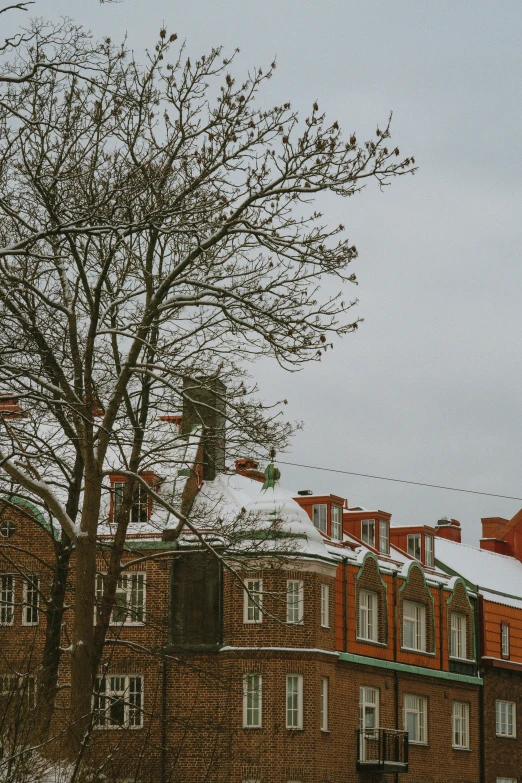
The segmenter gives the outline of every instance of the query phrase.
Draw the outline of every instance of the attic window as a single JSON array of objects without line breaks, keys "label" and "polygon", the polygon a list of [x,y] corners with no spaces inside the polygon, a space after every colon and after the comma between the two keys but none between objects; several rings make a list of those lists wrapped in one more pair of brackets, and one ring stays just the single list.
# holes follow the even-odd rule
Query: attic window
[{"label": "attic window", "polygon": [[425,565],[429,567],[434,567],[434,536],[425,535]]},{"label": "attic window", "polygon": [[318,504],[313,506],[313,522],[314,526],[324,533],[328,532],[327,531],[327,504]]},{"label": "attic window", "polygon": [[375,548],[375,519],[368,519],[366,520],[362,520],[362,541]]},{"label": "attic window", "polygon": [[[152,510],[152,506],[151,499],[146,489],[141,483],[136,483],[134,490],[134,501],[131,508],[130,521],[133,523],[145,523],[149,520]],[[112,483],[113,495],[111,519],[116,522],[123,501],[123,497],[126,481],[119,478]]]},{"label": "attic window", "polygon": [[408,555],[421,562],[421,534],[409,534],[407,538]]}]

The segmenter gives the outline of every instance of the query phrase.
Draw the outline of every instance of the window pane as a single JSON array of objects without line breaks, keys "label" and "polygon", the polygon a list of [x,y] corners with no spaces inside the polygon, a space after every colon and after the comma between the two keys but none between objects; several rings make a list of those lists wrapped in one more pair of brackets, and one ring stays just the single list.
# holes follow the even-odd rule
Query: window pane
[{"label": "window pane", "polygon": [[334,540],[341,540],[341,523],[342,511],[341,507],[333,505],[331,508],[331,538]]},{"label": "window pane", "polygon": [[368,544],[373,547],[375,546],[375,520],[362,520],[362,541]]},{"label": "window pane", "polygon": [[386,554],[389,554],[389,523],[385,520],[379,520],[379,552]]},{"label": "window pane", "polygon": [[327,532],[327,504],[319,504],[313,506],[313,524],[321,531],[325,533]]},{"label": "window pane", "polygon": [[408,554],[412,557],[420,561],[421,559],[421,538],[420,534],[409,534],[408,537]]}]

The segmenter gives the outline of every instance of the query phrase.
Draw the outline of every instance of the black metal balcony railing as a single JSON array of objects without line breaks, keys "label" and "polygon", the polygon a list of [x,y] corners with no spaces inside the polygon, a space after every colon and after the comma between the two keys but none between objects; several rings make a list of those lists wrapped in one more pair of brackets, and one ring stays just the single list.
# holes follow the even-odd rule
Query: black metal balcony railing
[{"label": "black metal balcony railing", "polygon": [[408,732],[382,728],[357,730],[357,763],[356,767],[358,771],[368,770],[366,771],[377,770],[391,772],[408,772]]}]

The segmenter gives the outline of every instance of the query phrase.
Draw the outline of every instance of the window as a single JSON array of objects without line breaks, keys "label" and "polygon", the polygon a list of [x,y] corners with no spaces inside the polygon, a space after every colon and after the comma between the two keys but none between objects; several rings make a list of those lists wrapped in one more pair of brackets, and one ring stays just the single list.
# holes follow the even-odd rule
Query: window
[{"label": "window", "polygon": [[403,601],[403,647],[409,649],[421,651],[426,651],[426,610],[424,605],[408,601]]},{"label": "window", "polygon": [[286,727],[289,729],[303,729],[303,675],[293,674],[286,677]]},{"label": "window", "polygon": [[503,658],[509,658],[510,654],[510,646],[509,625],[505,624],[501,624],[501,654]]},{"label": "window", "polygon": [[0,625],[12,625],[14,621],[14,578],[12,575],[4,574],[0,576]]},{"label": "window", "polygon": [[24,580],[23,591],[22,621],[22,625],[33,625],[38,624],[39,620],[38,614],[39,598],[39,580],[38,576],[33,576]]},{"label": "window", "polygon": [[371,519],[366,520],[362,520],[362,541],[368,544],[373,547],[375,547],[375,520]]},{"label": "window", "polygon": [[263,583],[261,579],[257,580],[246,580],[245,585],[246,589],[244,593],[244,623],[262,623],[262,595]]},{"label": "window", "polygon": [[0,696],[5,697],[6,695],[10,699],[18,695],[22,695],[28,699],[29,707],[32,710],[35,706],[35,678],[31,675],[17,675],[11,674],[9,675],[0,675]]},{"label": "window", "polygon": [[341,530],[341,525],[342,511],[341,507],[332,504],[331,511],[331,538],[338,541],[342,539]]},{"label": "window", "polygon": [[390,551],[389,546],[389,525],[388,521],[384,520],[379,520],[379,552],[385,554],[389,554]]},{"label": "window", "polygon": [[[131,510],[131,522],[135,523],[142,522],[147,522],[149,517],[149,496],[147,491],[141,483],[137,483],[134,489],[134,501]],[[116,521],[123,499],[125,482],[119,481],[114,483],[114,501],[113,520]]]},{"label": "window", "polygon": [[96,678],[94,701],[94,725],[99,728],[140,728],[143,724],[143,682],[141,676],[113,675],[102,678]]},{"label": "window", "polygon": [[327,533],[327,505],[325,504],[313,505],[313,525],[317,528],[322,532]]},{"label": "window", "polygon": [[321,584],[321,626],[325,628],[329,628],[329,585],[325,584]]},{"label": "window", "polygon": [[359,757],[361,761],[370,761],[375,751],[375,744],[374,740],[378,737],[379,719],[379,689],[364,686],[360,688],[360,699],[359,708],[360,716],[359,720],[360,736]]},{"label": "window", "polygon": [[454,748],[458,748],[469,749],[469,704],[461,702],[453,702],[452,719],[452,736],[453,734],[452,744]]},{"label": "window", "polygon": [[321,731],[328,731],[328,713],[329,679],[326,677],[322,677],[321,680],[321,726],[320,724]]},{"label": "window", "polygon": [[359,593],[359,638],[372,641],[378,641],[378,596],[375,592],[370,592],[362,589]]},{"label": "window", "polygon": [[287,622],[294,624],[302,624],[304,616],[304,585],[303,581],[287,580]]},{"label": "window", "polygon": [[425,535],[425,565],[429,567],[434,567],[434,536]]},{"label": "window", "polygon": [[262,678],[260,674],[245,674],[243,681],[243,728],[258,728],[262,726],[261,712],[262,708]]},{"label": "window", "polygon": [[516,704],[513,702],[497,700],[496,703],[496,732],[497,736],[510,737],[516,738]]},{"label": "window", "polygon": [[0,535],[5,538],[9,538],[13,536],[16,530],[14,522],[10,519],[5,519],[0,525]]},{"label": "window", "polygon": [[360,688],[360,726],[361,730],[366,730],[370,732],[379,728],[379,693],[378,689],[364,686]]},{"label": "window", "polygon": [[[110,625],[134,625],[143,624],[145,619],[145,572],[140,572],[121,574],[118,580],[114,604],[110,621]],[[97,574],[96,581],[96,600],[99,607],[101,603],[104,589],[105,574]]]},{"label": "window", "polygon": [[466,615],[453,612],[451,614],[451,629],[450,652],[451,657],[455,658],[466,659],[467,655],[466,646],[466,634],[467,620]]},{"label": "window", "polygon": [[427,744],[427,698],[410,694],[404,694],[404,730],[408,732],[408,739],[410,743]]},{"label": "window", "polygon": [[412,557],[420,561],[421,559],[421,534],[409,534],[407,537],[408,554]]}]

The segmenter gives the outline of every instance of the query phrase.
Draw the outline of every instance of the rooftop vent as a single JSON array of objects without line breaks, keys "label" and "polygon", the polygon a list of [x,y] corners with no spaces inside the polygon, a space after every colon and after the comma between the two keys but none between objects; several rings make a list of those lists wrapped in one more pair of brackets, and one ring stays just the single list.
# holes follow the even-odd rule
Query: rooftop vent
[{"label": "rooftop vent", "polygon": [[313,491],[311,490],[299,490],[297,494],[301,496],[308,496],[313,495]]}]

